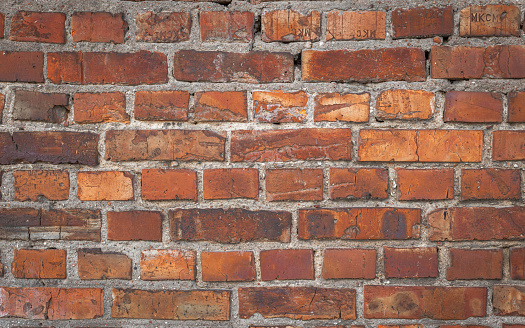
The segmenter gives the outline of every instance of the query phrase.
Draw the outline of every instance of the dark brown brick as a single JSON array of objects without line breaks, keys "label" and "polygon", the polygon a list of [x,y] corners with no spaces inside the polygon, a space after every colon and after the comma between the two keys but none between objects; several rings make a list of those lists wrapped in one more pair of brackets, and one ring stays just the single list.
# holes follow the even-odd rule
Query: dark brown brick
[{"label": "dark brown brick", "polygon": [[73,42],[79,42],[83,41],[90,42],[103,42],[124,43],[125,39],[125,35],[128,28],[127,22],[125,21],[123,13],[112,14],[107,12],[75,12],[72,17],[71,26]]},{"label": "dark brown brick", "polygon": [[44,54],[41,52],[14,52],[2,51],[0,54],[0,82],[44,82],[43,70],[44,58]]},{"label": "dark brown brick", "polygon": [[323,173],[322,169],[273,169],[269,170],[266,170],[266,201],[306,201],[323,200]]},{"label": "dark brown brick", "polygon": [[153,120],[164,121],[186,121],[188,117],[189,93],[186,91],[137,91],[135,94],[135,118],[139,120],[145,120],[149,121]]},{"label": "dark brown brick", "polygon": [[438,277],[438,259],[437,248],[433,247],[395,248],[387,247],[383,247],[384,255],[384,260],[385,276],[388,278],[419,278]]},{"label": "dark brown brick", "polygon": [[330,183],[329,187],[331,199],[386,199],[388,195],[388,170],[379,168],[330,168]]},{"label": "dark brown brick", "polygon": [[194,115],[194,120],[199,122],[212,121],[225,121],[246,122],[248,118],[247,109],[247,93],[239,91],[224,92],[214,91],[210,91],[206,92],[195,92],[195,106],[193,107]]},{"label": "dark brown brick", "polygon": [[516,161],[525,160],[525,130],[515,130],[511,131],[499,130],[493,132],[493,139],[492,156],[493,160],[498,161]]},{"label": "dark brown brick", "polygon": [[191,17],[189,12],[164,12],[156,13],[149,11],[137,15],[136,20],[137,29],[136,36],[136,41],[149,42],[177,42],[189,40],[191,28]]},{"label": "dark brown brick", "polygon": [[132,260],[124,254],[115,252],[104,252],[100,249],[78,249],[78,274],[80,279],[85,280],[116,279],[122,279],[131,280],[132,276]]},{"label": "dark brown brick", "polygon": [[486,169],[463,169],[461,172],[461,197],[463,200],[486,199],[521,199],[521,178],[519,170],[505,169],[494,169],[488,168]]},{"label": "dark brown brick", "polygon": [[326,249],[324,252],[324,257],[322,271],[322,279],[374,279],[376,276],[376,249]]},{"label": "dark brown brick", "polygon": [[157,211],[126,211],[122,212],[108,212],[107,215],[108,240],[127,241],[125,240],[134,241],[144,240],[149,241],[162,241],[162,213]]},{"label": "dark brown brick", "polygon": [[450,248],[450,265],[447,269],[447,280],[468,279],[502,279],[503,259],[503,251],[500,249],[466,249]]},{"label": "dark brown brick", "polygon": [[66,16],[64,13],[42,12],[19,11],[12,17],[11,26],[10,40],[16,41],[31,42],[62,43],[66,43],[65,34],[65,24]]},{"label": "dark brown brick", "polygon": [[260,252],[260,260],[261,280],[265,281],[272,280],[314,280],[314,267],[313,250],[309,249],[278,249],[276,250],[264,250]]},{"label": "dark brown brick", "polygon": [[13,120],[32,121],[37,121],[49,123],[63,123],[67,121],[69,110],[69,97],[67,94],[53,93],[44,93],[22,90],[15,90],[15,100],[13,108]]},{"label": "dark brown brick", "polygon": [[435,36],[448,36],[454,34],[454,16],[452,6],[440,8],[426,8],[422,7],[406,9],[397,9],[392,12],[393,38],[421,38]]},{"label": "dark brown brick", "polygon": [[200,37],[202,42],[249,42],[253,40],[254,32],[254,15],[252,12],[228,11],[203,11],[199,13],[200,19]]},{"label": "dark brown brick", "polygon": [[502,121],[503,105],[501,94],[490,92],[477,92],[455,91],[450,91],[446,93],[446,101],[445,106],[444,121],[449,122],[465,122],[470,123],[483,122],[493,122],[497,123]]}]

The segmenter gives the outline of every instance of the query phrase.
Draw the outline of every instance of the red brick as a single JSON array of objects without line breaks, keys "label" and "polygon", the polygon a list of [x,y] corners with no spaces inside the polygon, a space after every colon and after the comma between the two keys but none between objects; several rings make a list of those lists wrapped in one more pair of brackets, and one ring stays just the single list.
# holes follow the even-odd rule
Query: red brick
[{"label": "red brick", "polygon": [[314,280],[314,269],[313,250],[309,249],[278,249],[276,250],[264,250],[260,252],[260,260],[261,280],[265,281],[272,280]]},{"label": "red brick", "polygon": [[232,131],[231,144],[231,160],[234,162],[268,162],[273,161],[277,162],[307,160],[351,160],[351,130],[347,128],[343,129],[320,129],[268,130],[242,130]]},{"label": "red brick", "polygon": [[33,170],[29,171],[14,171],[15,200],[22,201],[36,201],[44,199],[53,201],[66,200],[69,198],[69,172],[66,170]]},{"label": "red brick", "polygon": [[214,121],[225,121],[246,122],[248,118],[247,109],[247,93],[239,91],[224,92],[214,91],[210,91],[206,92],[195,92],[195,106],[193,107],[194,115],[194,120],[199,122]]},{"label": "red brick", "polygon": [[389,89],[381,92],[378,96],[376,102],[376,110],[375,114],[376,118],[385,119],[401,119],[405,120],[414,119],[429,119],[433,116],[435,109],[435,96],[433,92],[418,90]]},{"label": "red brick", "polygon": [[230,319],[230,291],[210,290],[148,290],[126,289],[113,289],[113,303],[111,311],[111,318],[118,318],[150,319],[165,320],[215,320],[225,321]]},{"label": "red brick", "polygon": [[374,279],[376,276],[376,249],[326,249],[324,252],[324,257],[322,271],[322,279]]},{"label": "red brick", "polygon": [[519,170],[505,169],[489,169],[463,169],[461,173],[461,196],[463,200],[484,199],[521,199],[521,179]]},{"label": "red brick", "polygon": [[512,279],[525,280],[525,248],[511,248],[510,253],[510,275]]},{"label": "red brick", "polygon": [[142,51],[132,53],[102,52],[81,53],[83,52],[65,52],[47,53],[48,77],[51,82],[57,84],[119,84],[124,85],[157,84],[168,82],[168,68],[165,54],[156,52]]},{"label": "red brick", "polygon": [[176,209],[169,211],[170,224],[171,230],[171,237],[173,241],[213,241],[221,243],[234,243],[254,241],[277,241],[285,243],[290,242],[291,225],[292,213],[281,211],[263,211],[265,210],[252,211],[241,209]]},{"label": "red brick", "polygon": [[514,123],[525,122],[525,92],[510,92],[508,95],[508,122]]},{"label": "red brick", "polygon": [[128,28],[127,22],[126,22],[122,13],[113,14],[106,12],[75,12],[72,17],[71,25],[73,42],[79,42],[83,41],[90,42],[103,42],[124,43],[125,39],[125,35]]},{"label": "red brick", "polygon": [[131,280],[132,276],[132,260],[124,254],[115,252],[104,252],[99,248],[97,249],[78,249],[78,274],[80,279],[85,280],[116,279],[122,279]]},{"label": "red brick", "polygon": [[392,12],[393,38],[420,38],[436,36],[448,36],[454,34],[454,15],[452,6],[440,8],[427,8],[421,7],[406,9],[397,9]]},{"label": "red brick", "polygon": [[4,37],[4,33],[5,19],[5,15],[2,13],[0,13],[0,39],[3,39]]},{"label": "red brick", "polygon": [[360,129],[359,148],[358,153],[359,157],[359,161],[375,161],[420,162],[480,162],[482,158],[483,132],[475,130],[402,130],[398,129],[382,130]]},{"label": "red brick", "polygon": [[256,278],[256,274],[254,256],[253,252],[240,252],[202,252],[201,256],[202,266],[202,273],[203,281],[222,281],[226,282],[239,281],[254,281]]},{"label": "red brick", "polygon": [[145,200],[197,200],[197,175],[195,171],[187,169],[144,169],[142,172],[142,198]]},{"label": "red brick", "polygon": [[360,122],[368,122],[369,118],[370,104],[370,94],[366,93],[356,94],[323,93],[316,96],[314,100],[315,105],[314,122],[327,121]]},{"label": "red brick", "polygon": [[525,316],[525,306],[523,302],[525,298],[525,287],[521,286],[494,286],[493,298],[492,301],[494,310],[494,314],[498,316]]},{"label": "red brick", "polygon": [[239,317],[242,319],[248,319],[257,312],[265,318],[290,318],[296,320],[337,319],[348,320],[352,320],[356,319],[356,308],[355,299],[356,293],[354,289],[342,288],[293,287],[247,287],[238,289],[239,299]]},{"label": "red brick", "polygon": [[65,25],[66,15],[63,13],[41,12],[19,11],[12,17],[11,26],[10,40],[16,41],[31,42],[62,43],[62,44],[66,42],[65,33]]},{"label": "red brick", "polygon": [[501,130],[493,132],[493,139],[492,156],[493,160],[498,161],[516,161],[525,160],[525,130],[518,130],[510,131]]},{"label": "red brick", "polygon": [[195,251],[182,251],[166,249],[152,249],[142,251],[140,264],[141,270],[141,280],[195,280],[196,272],[196,255]]},{"label": "red brick", "polygon": [[484,122],[501,122],[502,120],[503,106],[501,94],[490,92],[476,92],[454,91],[450,91],[446,93],[446,98],[444,118],[444,122],[465,122],[469,123]]},{"label": "red brick", "polygon": [[273,91],[256,91],[251,94],[254,102],[254,120],[260,122],[280,123],[295,122],[305,122],[307,115],[307,108],[308,96],[304,91],[300,91],[288,93],[280,90]]},{"label": "red brick", "polygon": [[386,199],[388,196],[388,170],[379,168],[330,168],[330,183],[329,187],[331,199]]},{"label": "red brick", "polygon": [[204,199],[222,199],[245,198],[258,199],[259,187],[259,174],[258,169],[251,168],[237,169],[205,169],[203,175],[203,193]]},{"label": "red brick", "polygon": [[323,200],[323,173],[322,169],[274,169],[266,171],[266,201],[283,201],[292,200],[294,201]]},{"label": "red brick", "polygon": [[501,249],[466,249],[450,248],[450,264],[447,270],[447,280],[468,279],[502,279],[503,253]]},{"label": "red brick", "polygon": [[123,212],[107,212],[107,218],[108,240],[127,241],[135,241],[139,240],[154,241],[162,241],[162,213],[157,211],[125,211]]},{"label": "red brick", "polygon": [[460,22],[459,35],[465,37],[474,36],[520,36],[520,22],[521,24],[520,10],[517,6],[509,5],[495,5],[478,6],[480,5],[472,5],[465,8],[460,11]]},{"label": "red brick", "polygon": [[460,207],[435,210],[428,215],[429,233],[430,240],[435,241],[492,240],[524,240],[525,236],[523,228],[525,225],[525,207],[510,207],[497,208],[487,207]]},{"label": "red brick", "polygon": [[207,130],[169,130],[111,130],[106,132],[106,160],[118,162],[125,161],[149,160],[160,161],[171,161],[175,160],[186,161],[224,161],[224,156],[226,136],[225,132],[217,133]]},{"label": "red brick", "polygon": [[426,80],[425,55],[423,50],[414,48],[384,48],[386,49],[364,50],[333,50],[327,51],[305,50],[302,53],[302,71],[303,81],[314,82],[347,82],[354,81],[363,83],[372,82],[395,81],[401,81],[414,82]]},{"label": "red brick", "polygon": [[189,40],[191,29],[191,17],[190,13],[184,12],[164,12],[156,13],[149,11],[137,15],[136,20],[137,29],[136,36],[136,41],[149,42],[177,42]]},{"label": "red brick", "polygon": [[69,97],[67,94],[55,93],[45,93],[22,90],[15,90],[15,100],[14,102],[12,116],[14,120],[29,121],[36,121],[50,123],[57,123],[62,124],[67,121],[69,110]]},{"label": "red brick", "polygon": [[174,78],[180,81],[197,82],[232,82],[255,83],[267,83],[292,82],[294,78],[294,64],[292,54],[281,52],[265,52],[259,51],[244,53],[220,52],[210,51],[178,50],[174,56]]},{"label": "red brick", "polygon": [[43,70],[44,56],[43,52],[14,52],[2,51],[0,54],[0,82],[44,82]]},{"label": "red brick", "polygon": [[202,42],[249,42],[253,40],[254,32],[254,14],[251,12],[227,11],[203,11],[199,13],[200,17],[200,37]]},{"label": "red brick", "polygon": [[26,279],[64,279],[67,277],[66,266],[66,250],[48,249],[15,249],[14,254],[14,260],[12,263],[12,272],[15,278]]},{"label": "red brick", "polygon": [[399,200],[429,200],[454,199],[454,169],[397,169],[399,192]]},{"label": "red brick", "polygon": [[74,104],[75,108],[74,115],[74,119],[76,123],[102,123],[115,122],[128,123],[130,122],[130,118],[126,111],[126,99],[124,94],[120,92],[109,92],[107,93],[75,93],[74,98]]},{"label": "red brick", "polygon": [[386,13],[381,11],[331,11],[326,14],[327,20],[326,22],[327,26],[326,37],[327,41],[334,40],[360,40],[385,39],[386,33]]},{"label": "red brick", "polygon": [[519,45],[497,45],[485,48],[481,47],[447,46],[438,46],[432,47],[431,54],[431,74],[432,78],[442,79],[469,79],[492,78],[525,78],[525,67],[520,64],[525,58],[525,46]]},{"label": "red brick", "polygon": [[135,94],[135,118],[138,120],[179,121],[186,121],[188,117],[189,95],[188,91],[173,91],[137,91]]},{"label": "red brick", "polygon": [[48,131],[36,131],[34,132],[15,132],[11,135],[8,133],[0,133],[0,164],[17,164],[22,162],[29,163],[43,162],[55,164],[80,164],[93,166],[98,165],[98,143],[99,135],[94,133],[84,132]]},{"label": "red brick", "polygon": [[419,238],[419,225],[421,221],[421,212],[419,209],[397,208],[362,208],[357,207],[353,208],[311,209],[299,209],[299,220],[298,233],[299,239],[331,239],[354,240],[409,239],[415,239]]},{"label": "red brick", "polygon": [[438,320],[462,320],[471,317],[482,317],[486,316],[486,310],[487,292],[486,288],[468,287],[446,287],[424,286],[364,286],[364,300],[365,304],[364,317],[368,319],[388,318],[411,319],[421,319],[426,318]]},{"label": "red brick", "polygon": [[0,287],[0,293],[4,301],[2,305],[3,309],[0,315],[4,317],[8,316],[11,317],[35,320],[56,320],[95,319],[104,316],[104,294],[103,289],[99,288],[26,288],[16,287],[12,288],[4,287]]},{"label": "red brick", "polygon": [[85,171],[77,173],[78,194],[78,198],[83,201],[101,201],[105,200],[109,201],[116,200],[133,200],[134,198],[133,182],[134,177],[130,172],[124,171]]},{"label": "red brick", "polygon": [[321,14],[317,11],[312,11],[305,15],[293,10],[275,10],[273,11],[264,12],[261,16],[262,40],[265,42],[270,42],[277,41],[282,42],[305,41],[317,41],[320,39],[321,29]]},{"label": "red brick", "polygon": [[385,277],[390,278],[432,278],[438,276],[438,267],[437,248],[433,247],[400,248],[399,248],[383,247],[384,255],[384,259]]}]

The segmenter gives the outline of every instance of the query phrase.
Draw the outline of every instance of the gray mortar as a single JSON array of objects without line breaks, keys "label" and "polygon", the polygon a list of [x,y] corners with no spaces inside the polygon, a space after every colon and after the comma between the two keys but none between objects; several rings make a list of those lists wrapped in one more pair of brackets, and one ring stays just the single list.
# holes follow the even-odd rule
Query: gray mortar
[{"label": "gray mortar", "polygon": [[[485,325],[498,328],[504,323],[522,323],[525,319],[517,317],[497,317],[492,315],[492,292],[489,288],[487,309],[489,317],[446,321],[430,320],[364,319],[363,285],[492,286],[496,284],[525,285],[523,281],[514,281],[509,278],[508,248],[525,245],[519,241],[455,242],[430,242],[426,228],[426,215],[435,208],[455,206],[500,206],[523,205],[523,195],[520,201],[459,201],[460,169],[493,167],[522,169],[522,190],[525,190],[525,175],[522,162],[491,162],[491,132],[495,130],[524,130],[525,124],[503,123],[487,128],[488,124],[443,123],[444,92],[451,90],[492,91],[504,94],[504,118],[508,115],[506,95],[509,91],[525,91],[523,80],[507,80],[499,79],[454,81],[429,79],[425,82],[410,83],[398,81],[378,83],[307,83],[301,81],[300,67],[295,68],[294,83],[251,84],[241,83],[191,83],[176,81],[172,76],[174,51],[181,49],[245,52],[252,50],[288,52],[298,55],[304,49],[324,50],[335,49],[373,49],[389,47],[416,47],[428,51],[435,45],[433,38],[391,40],[391,12],[397,8],[453,6],[457,25],[460,10],[470,4],[501,3],[493,1],[454,0],[418,1],[413,0],[297,1],[266,2],[256,5],[240,0],[233,0],[228,6],[203,2],[152,1],[136,2],[113,0],[1,0],[0,11],[6,15],[5,37],[9,35],[12,16],[19,10],[63,12],[67,15],[67,43],[63,45],[11,41],[7,38],[0,41],[0,49],[4,51],[105,51],[128,52],[146,50],[164,52],[168,58],[169,80],[166,84],[133,86],[111,85],[54,85],[48,79],[44,84],[0,83],[0,92],[7,96],[1,131],[92,131],[100,133],[100,165],[96,167],[78,165],[26,164],[4,165],[0,207],[61,208],[102,209],[102,241],[0,241],[1,259],[6,274],[0,280],[1,286],[18,287],[54,286],[59,287],[103,287],[105,294],[105,313],[103,319],[47,322],[42,320],[0,319],[0,327],[16,326],[91,327],[247,327],[251,324],[307,327],[338,324],[376,326],[380,324],[420,323],[429,328],[436,328],[441,324]],[[107,162],[104,158],[105,131],[114,129],[202,129],[227,132],[229,146],[231,131],[242,129],[290,129],[307,127],[352,128],[352,161],[320,161],[273,163],[231,163],[228,149],[225,162],[205,162],[151,161],[120,163]],[[310,97],[307,122],[274,125],[265,123],[214,123],[175,122],[169,123],[136,121],[133,114],[134,90],[189,90],[191,106],[195,91],[262,90],[308,91]],[[282,248],[309,248],[315,251],[315,280],[292,281],[217,283],[203,282],[200,269],[196,281],[168,281],[148,282],[140,280],[140,252],[152,248],[190,249],[198,252],[197,261],[199,265],[201,251],[247,250],[254,251],[258,266],[260,250]],[[481,129],[485,131],[482,163],[374,163],[357,161],[358,130],[364,128]],[[297,209],[315,206],[327,207],[395,206],[422,209],[421,239],[401,241],[300,241],[297,236]],[[174,242],[170,240],[167,212],[170,208],[197,208],[235,208],[285,210],[293,212],[293,228],[290,243],[263,242],[259,243],[221,244],[206,242]],[[362,200],[331,201],[326,189],[323,202],[266,202],[264,180],[266,168],[323,168],[325,189],[328,185],[330,167],[381,167],[389,169],[389,199],[380,201]],[[264,319],[258,314],[248,319],[239,319],[237,290],[241,286],[312,286],[338,288],[355,288],[357,292],[357,321],[328,320],[302,321],[282,318]],[[259,30],[252,43],[201,43],[199,36],[198,11],[253,11],[259,17],[262,11],[289,8],[305,13],[318,9],[322,14],[322,36],[319,42],[263,43]],[[120,320],[111,318],[112,287],[146,289],[226,289],[232,291],[231,322],[143,320]],[[127,111],[131,118],[131,124],[114,123],[77,125],[73,124],[74,104],[72,105],[67,128],[56,124],[12,121],[12,109],[15,89],[68,93],[83,92],[121,91],[126,93]],[[426,202],[398,202],[395,181],[397,168],[418,168],[453,167],[455,171],[455,196],[453,200]],[[188,201],[147,202],[141,199],[141,168],[194,168],[198,173],[199,203]],[[258,167],[262,191],[258,201],[244,200],[207,201],[202,198],[202,171],[209,168],[235,168]],[[332,10],[383,10],[387,12],[387,40],[357,41],[325,41],[326,13]],[[380,91],[391,88],[428,90],[436,93],[436,114],[428,121],[376,121],[374,115],[375,100]],[[500,281],[479,280],[469,281],[446,281],[449,247],[504,248],[504,278]],[[435,279],[384,279],[382,247],[386,245],[396,247],[437,246],[439,250],[439,277]],[[70,196],[68,201],[14,202],[13,171],[28,169],[67,169],[70,174]],[[106,212],[132,209],[157,210],[164,212],[163,242],[116,242],[107,240]],[[85,170],[128,170],[135,175],[135,201],[82,202],[77,199],[76,173]],[[147,10],[192,12],[192,28],[190,41],[164,44],[135,42],[135,21],[136,14]],[[125,44],[73,43],[71,37],[71,15],[76,11],[104,11],[124,14],[129,26]],[[325,280],[320,278],[323,249],[340,248],[377,248],[377,278],[372,280]],[[68,278],[64,280],[16,280],[10,271],[15,248],[53,248],[68,250]],[[313,122],[313,96],[323,92],[369,92],[371,96],[371,111],[368,123]],[[98,248],[124,253],[134,261],[133,280],[81,281],[75,266],[78,248]],[[484,46],[502,44],[524,44],[524,34],[518,37],[461,38],[456,25],[455,34],[442,44]],[[525,2],[521,0],[500,2],[520,6],[522,17],[525,10]],[[249,109],[253,102],[248,92]],[[43,74],[47,76],[46,62]]]}]

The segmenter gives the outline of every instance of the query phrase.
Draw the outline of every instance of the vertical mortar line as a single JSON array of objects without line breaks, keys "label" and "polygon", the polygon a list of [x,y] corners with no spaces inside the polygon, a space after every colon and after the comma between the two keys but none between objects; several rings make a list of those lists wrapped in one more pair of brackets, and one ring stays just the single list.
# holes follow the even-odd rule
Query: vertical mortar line
[{"label": "vertical mortar line", "polygon": [[130,119],[130,125],[136,124],[135,119],[135,91],[131,90],[128,90],[124,92],[126,104],[126,113],[129,115]]},{"label": "vertical mortar line", "polygon": [[162,209],[163,220],[162,223],[162,238],[163,246],[168,246],[172,242],[171,237],[171,229],[170,231],[171,225],[169,213],[169,208],[164,208],[166,209]]},{"label": "vertical mortar line", "polygon": [[226,130],[225,148],[224,161],[225,166],[226,165],[231,166],[232,162],[231,148],[232,132],[233,131],[231,127]]},{"label": "vertical mortar line", "polygon": [[510,261],[510,253],[511,247],[506,246],[508,247],[503,247],[502,252],[503,250],[503,257],[502,278],[501,282],[507,282],[512,279],[511,276],[510,270],[511,266]]},{"label": "vertical mortar line", "polygon": [[502,115],[502,125],[505,125],[506,122],[508,122],[509,112],[509,102],[508,93],[503,93],[502,96],[502,104],[503,108]]},{"label": "vertical mortar line", "polygon": [[441,283],[448,283],[446,276],[447,269],[450,265],[450,243],[447,242],[437,246],[438,248],[438,274],[437,281]]},{"label": "vertical mortar line", "polygon": [[262,203],[266,203],[266,167],[265,163],[261,163],[256,166],[258,166],[259,178],[259,201]]},{"label": "vertical mortar line", "polygon": [[376,278],[383,279],[387,279],[386,274],[384,262],[384,247],[388,245],[384,245],[378,244],[380,245],[375,245],[373,249],[377,250],[376,251]]},{"label": "vertical mortar line", "polygon": [[399,197],[400,191],[399,193],[398,178],[398,171],[401,167],[396,167],[395,164],[389,164],[386,169],[388,170],[389,180],[390,192],[391,200],[394,204],[399,202]]},{"label": "vertical mortar line", "polygon": [[462,188],[461,183],[462,185],[462,171],[466,168],[457,167],[453,167],[454,173],[454,200],[455,200],[459,202],[461,201]]},{"label": "vertical mortar line", "polygon": [[323,201],[327,201],[330,200],[330,184],[329,186],[330,180],[330,167],[325,167],[323,168],[321,167],[323,174],[323,185],[322,183],[323,191]]},{"label": "vertical mortar line", "polygon": [[314,256],[313,258],[314,262],[314,279],[322,282],[322,268],[324,264],[324,257],[325,247],[321,245],[316,246],[312,244],[311,248],[313,248]]}]

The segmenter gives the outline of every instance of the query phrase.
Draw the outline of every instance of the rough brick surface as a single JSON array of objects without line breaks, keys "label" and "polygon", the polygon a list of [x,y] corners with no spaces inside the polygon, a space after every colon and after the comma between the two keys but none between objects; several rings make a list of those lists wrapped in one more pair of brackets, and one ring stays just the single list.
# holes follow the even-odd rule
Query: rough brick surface
[{"label": "rough brick surface", "polygon": [[292,200],[296,201],[303,200],[322,200],[323,196],[323,172],[319,169],[305,169],[301,170],[281,169],[274,170],[266,170],[266,199],[269,201],[281,201]]},{"label": "rough brick surface", "polygon": [[235,281],[252,281],[256,279],[255,261],[253,252],[203,252],[201,255],[203,281],[222,281],[226,282]]},{"label": "rough brick surface", "polygon": [[490,199],[521,199],[521,178],[519,170],[505,169],[492,169],[466,169],[461,171],[461,197],[465,200]]},{"label": "rough brick surface", "polygon": [[454,173],[453,169],[399,169],[397,172],[398,180],[399,200],[429,200],[450,199],[454,199]]},{"label": "rough brick surface", "polygon": [[74,102],[75,108],[74,119],[76,123],[97,123],[118,122],[127,123],[130,121],[130,117],[126,112],[126,99],[124,94],[119,92],[113,92],[109,93],[76,93],[74,96]]},{"label": "rough brick surface", "polygon": [[254,103],[254,118],[259,122],[281,123],[294,122],[304,122],[307,117],[307,113],[306,108],[308,100],[307,94],[303,91],[299,91],[291,93],[285,93],[281,91],[263,92],[259,91],[257,92],[253,92],[252,96]]},{"label": "rough brick surface", "polygon": [[525,160],[525,130],[521,130],[509,131],[502,130],[498,131],[494,131],[493,136],[493,150],[492,154],[493,160],[498,161],[516,161]]},{"label": "rough brick surface", "polygon": [[502,250],[492,249],[458,249],[454,248],[449,250],[451,263],[447,270],[447,280],[468,279],[502,279],[502,272],[503,254]]},{"label": "rough brick surface", "polygon": [[259,194],[259,173],[257,169],[249,169],[213,169],[205,170],[203,174],[203,195],[204,199],[223,199],[244,198],[257,199]]},{"label": "rough brick surface", "polygon": [[194,116],[194,120],[203,122],[210,121],[225,121],[246,122],[248,118],[248,113],[247,96],[246,92],[233,91],[229,92],[224,92],[211,91],[207,92],[197,92],[195,95],[195,105],[193,108]]},{"label": "rough brick surface", "polygon": [[448,122],[465,122],[469,123],[498,122],[502,122],[503,105],[501,95],[496,93],[480,92],[451,91],[446,93],[446,98],[444,120]]},{"label": "rough brick surface", "polygon": [[460,36],[470,37],[483,36],[520,36],[520,24],[521,20],[519,7],[511,5],[488,5],[484,6],[472,5],[465,8],[460,11],[460,27],[459,32]]},{"label": "rough brick surface", "polygon": [[512,92],[508,94],[508,109],[509,107],[508,120],[510,122],[525,122],[525,92]]},{"label": "rough brick surface", "polygon": [[327,14],[326,40],[360,40],[385,39],[386,33],[386,14],[381,11],[365,11],[361,12],[357,11],[332,11]]},{"label": "rough brick surface", "polygon": [[324,258],[322,272],[322,277],[325,279],[374,279],[376,276],[376,249],[327,249],[324,253]]},{"label": "rough brick surface", "polygon": [[376,117],[383,119],[427,119],[431,118],[435,110],[435,96],[432,92],[417,90],[408,90],[398,89],[396,90],[387,90],[380,93],[376,101]]},{"label": "rough brick surface", "polygon": [[69,199],[69,191],[70,187],[69,172],[64,170],[32,170],[30,171],[17,171],[13,173],[15,181],[15,199],[19,201],[29,201],[48,200],[52,201],[65,200]]},{"label": "rough brick surface", "polygon": [[393,38],[418,38],[436,36],[448,36],[453,34],[454,30],[454,25],[453,8],[449,5],[448,7],[438,8],[426,8],[422,7],[406,9],[407,10],[397,9],[392,12]]},{"label": "rough brick surface", "polygon": [[495,314],[499,316],[525,316],[525,308],[522,301],[525,296],[525,288],[522,286],[494,286],[494,292],[492,301]]},{"label": "rough brick surface", "polygon": [[77,12],[72,16],[71,25],[71,33],[74,42],[103,42],[124,43],[124,40],[128,25],[124,18],[122,13],[113,14],[105,12]]},{"label": "rough brick surface", "polygon": [[152,11],[138,14],[136,20],[138,30],[136,34],[136,40],[144,42],[177,42],[189,40],[191,25],[191,18],[189,13],[179,12],[171,12],[153,13]]},{"label": "rough brick surface", "polygon": [[437,248],[434,247],[402,248],[383,247],[384,257],[385,276],[389,278],[420,278],[437,277],[438,273],[438,259]]},{"label": "rough brick surface", "polygon": [[512,279],[525,280],[525,248],[512,248],[510,251],[510,270]]},{"label": "rough brick surface", "polygon": [[204,11],[200,13],[200,37],[203,42],[249,42],[253,40],[254,34],[254,22],[255,18],[253,13],[249,12],[225,11],[216,11],[210,12]]},{"label": "rough brick surface", "polygon": [[41,52],[12,52],[4,51],[0,53],[0,82],[44,82],[43,70],[44,58],[44,54]]},{"label": "rough brick surface", "polygon": [[104,252],[100,249],[79,249],[78,254],[78,274],[80,279],[87,280],[116,279],[123,279],[130,280],[132,277],[132,260],[127,256],[125,254],[113,252]]},{"label": "rough brick surface", "polygon": [[387,198],[388,186],[388,170],[377,168],[363,168],[357,169],[335,168],[330,168],[330,180],[329,184],[330,196],[333,199],[383,199]]},{"label": "rough brick surface", "polygon": [[261,251],[260,256],[261,278],[263,281],[274,280],[314,280],[313,254],[313,250],[303,249],[285,249],[283,250],[267,250]]},{"label": "rough brick surface", "polygon": [[21,90],[17,90],[15,93],[15,100],[13,110],[13,119],[24,121],[36,121],[50,123],[63,123],[67,120],[69,111],[69,98],[67,94],[55,93],[44,93]]},{"label": "rough brick surface", "polygon": [[187,120],[188,115],[189,97],[189,93],[186,91],[139,91],[135,93],[135,118],[139,120],[154,121],[183,121]]},{"label": "rough brick surface", "polygon": [[141,266],[141,280],[195,280],[196,274],[196,255],[194,251],[182,251],[165,249],[153,250],[146,250],[141,253],[140,268]]},{"label": "rough brick surface", "polygon": [[315,106],[314,119],[316,122],[323,121],[334,121],[357,122],[368,122],[370,107],[370,94],[367,93],[357,94],[324,93],[315,97]]},{"label": "rough brick surface", "polygon": [[197,200],[197,175],[195,171],[186,169],[146,169],[142,171],[142,198],[145,200]]},{"label": "rough brick surface", "polygon": [[266,42],[279,41],[283,42],[302,41],[316,41],[320,39],[321,29],[321,15],[317,10],[304,15],[296,11],[290,10],[277,10],[263,13],[261,18],[262,32],[262,40]]},{"label": "rough brick surface", "polygon": [[66,250],[42,249],[36,249],[32,250],[28,249],[21,249],[19,250],[15,250],[14,256],[14,260],[12,264],[12,273],[16,278],[29,279],[65,279],[67,275],[66,270]]},{"label": "rough brick surface", "polygon": [[77,173],[78,189],[78,199],[85,201],[118,200],[132,200],[134,197],[133,183],[134,177],[130,172],[116,171],[85,171]]},{"label": "rough brick surface", "polygon": [[143,240],[154,241],[162,241],[162,213],[157,211],[124,211],[122,212],[108,212],[107,215],[108,239],[111,240],[124,241],[128,240],[133,241]]},{"label": "rough brick surface", "polygon": [[64,43],[66,42],[65,33],[65,24],[66,16],[62,13],[47,13],[39,12],[19,11],[12,19],[11,26],[10,40],[16,41],[31,42]]}]

